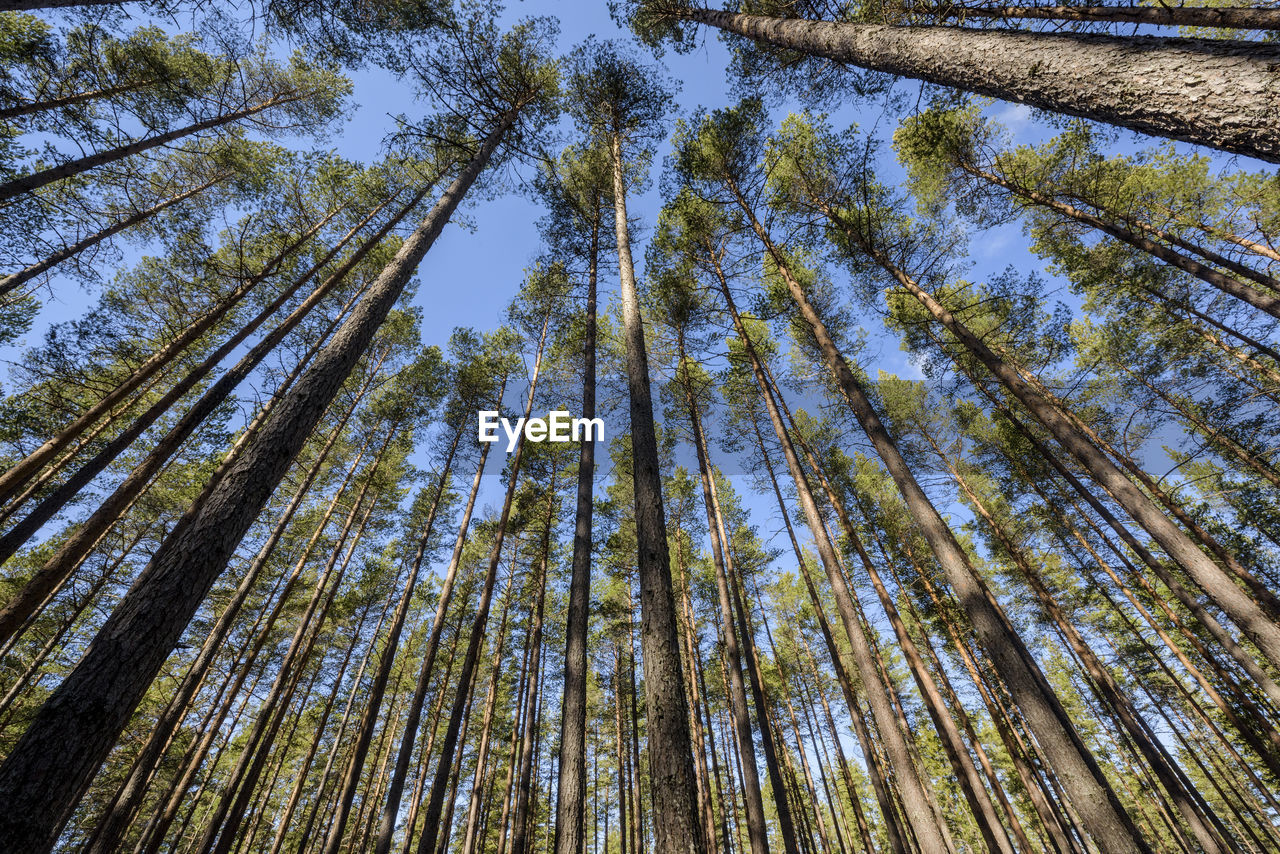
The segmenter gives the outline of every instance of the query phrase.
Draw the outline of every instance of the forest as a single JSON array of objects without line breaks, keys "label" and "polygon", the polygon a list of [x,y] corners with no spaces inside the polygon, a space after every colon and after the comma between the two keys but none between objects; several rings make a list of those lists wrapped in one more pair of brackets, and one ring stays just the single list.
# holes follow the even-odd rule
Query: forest
[{"label": "forest", "polygon": [[[1204,0],[787,0],[526,0],[0,0],[0,711],[0,854],[770,854],[1268,854],[1280,848],[1280,4]],[[605,429],[563,442],[508,426],[553,413]]]}]

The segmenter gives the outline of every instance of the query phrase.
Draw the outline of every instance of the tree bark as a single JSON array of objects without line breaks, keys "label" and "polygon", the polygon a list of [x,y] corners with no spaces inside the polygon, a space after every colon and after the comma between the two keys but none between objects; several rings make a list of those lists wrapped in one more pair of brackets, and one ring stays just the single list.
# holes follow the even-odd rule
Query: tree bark
[{"label": "tree bark", "polygon": [[632,443],[636,530],[641,597],[641,634],[649,741],[650,773],[654,808],[656,854],[705,854],[707,846],[701,831],[684,688],[682,679],[678,637],[646,345],[630,247],[620,137],[611,136],[615,221],[622,294],[623,331],[626,349]]},{"label": "tree bark", "polygon": [[711,9],[681,9],[671,14],[771,45],[870,69],[946,86],[1274,162],[1280,162],[1280,130],[1273,118],[1280,113],[1280,79],[1273,69],[1280,60],[1280,48],[1257,43],[1162,37],[982,30],[953,27],[904,27],[772,18]]},{"label": "tree bark", "polygon": [[[578,471],[572,563],[566,621],[565,662],[561,718],[561,735],[554,845],[554,854],[581,854],[585,844],[586,762],[586,706],[593,505],[595,461],[595,439],[581,443]],[[594,206],[589,257],[583,362],[582,419],[593,419],[596,412],[597,282],[600,219],[598,206]]]}]

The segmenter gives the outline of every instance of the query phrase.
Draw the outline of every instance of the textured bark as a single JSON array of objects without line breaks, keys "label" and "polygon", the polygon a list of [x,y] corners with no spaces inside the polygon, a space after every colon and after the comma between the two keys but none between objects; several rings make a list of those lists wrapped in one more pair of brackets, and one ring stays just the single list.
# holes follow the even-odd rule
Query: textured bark
[{"label": "textured bark", "polygon": [[1005,19],[1036,19],[1079,22],[1130,23],[1165,26],[1237,29],[1263,31],[1280,29],[1280,10],[1272,8],[1190,6],[1168,6],[1083,5],[1079,6],[1013,6],[979,7],[952,6],[918,10],[943,17]]},{"label": "textured bark", "polygon": [[1274,119],[1280,112],[1280,48],[1259,43],[1161,37],[981,30],[952,27],[906,27],[771,18],[710,9],[686,9],[673,14],[768,44],[845,63],[985,95],[1280,163],[1280,129]]},{"label": "textured bark", "polygon": [[[245,602],[288,526],[302,503],[354,410],[354,405],[345,414],[332,431],[266,540],[251,563],[173,696],[154,724],[142,751],[135,760],[130,774],[95,829],[93,838],[85,847],[87,854],[108,854],[118,848],[122,837],[142,801],[145,790],[189,705],[204,681]],[[355,399],[362,399],[369,386],[368,382]]]},{"label": "textured bark", "polygon": [[104,625],[78,665],[48,699],[0,769],[0,832],[17,848],[37,854],[51,849],[61,828],[151,682],[240,541],[393,306],[421,260],[491,156],[515,118],[509,113],[483,142],[479,150],[379,276],[357,308],[205,500],[168,535],[131,590]]},{"label": "textured bark", "polygon": [[[561,717],[561,735],[554,845],[554,854],[579,854],[585,847],[586,758],[586,699],[588,666],[587,645],[589,626],[590,589],[595,458],[595,440],[582,442],[579,459],[572,561],[566,621],[565,659]],[[583,383],[581,417],[589,420],[596,416],[597,285],[600,219],[598,206],[594,205],[588,263],[588,284],[583,352]]]},{"label": "textured bark", "polygon": [[[0,202],[41,188],[57,181],[78,175],[94,168],[115,162],[201,132],[226,125],[257,114],[274,107],[305,100],[310,93],[296,91],[274,96],[264,101],[199,122],[59,164],[39,172],[17,178],[0,186]],[[0,3],[0,12],[5,9]]]},{"label": "textured bark", "polygon": [[0,296],[11,292],[25,283],[67,260],[117,234],[145,221],[171,207],[193,197],[231,177],[232,172],[223,172],[199,184],[147,208],[125,217],[110,225],[58,250],[17,272],[0,279]]},{"label": "textured bark", "polygon": [[623,322],[630,406],[636,529],[641,599],[641,633],[655,830],[654,849],[658,854],[705,854],[708,845],[702,833],[698,807],[675,610],[646,346],[631,254],[626,211],[626,195],[620,138],[611,137],[616,232],[621,284]]}]

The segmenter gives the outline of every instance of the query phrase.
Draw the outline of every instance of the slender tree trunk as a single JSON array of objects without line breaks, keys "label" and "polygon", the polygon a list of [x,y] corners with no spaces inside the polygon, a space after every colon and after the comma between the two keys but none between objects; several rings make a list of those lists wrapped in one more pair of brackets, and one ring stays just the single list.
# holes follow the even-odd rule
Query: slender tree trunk
[{"label": "slender tree trunk", "polygon": [[539,708],[543,622],[547,585],[547,575],[550,553],[555,494],[555,472],[551,473],[549,486],[546,525],[542,537],[539,567],[534,586],[535,607],[530,632],[531,653],[525,714],[527,722],[522,741],[519,778],[516,787],[516,801],[513,815],[512,854],[525,854],[531,843],[529,836],[531,827],[532,799],[530,791],[534,760],[534,747],[533,738],[538,729],[539,718],[536,713]]},{"label": "slender tree trunk", "polygon": [[945,851],[946,847],[917,769],[910,756],[907,744],[878,673],[868,638],[858,616],[854,598],[841,573],[835,549],[826,534],[826,530],[763,372],[759,358],[738,313],[727,284],[721,282],[721,291],[745,350],[776,436],[781,446],[803,510],[828,577],[866,695],[902,791],[904,809],[911,828],[920,846],[926,851]]},{"label": "slender tree trunk", "polygon": [[631,254],[626,209],[626,196],[620,136],[615,133],[610,138],[611,147],[616,231],[622,294],[623,332],[626,345],[642,625],[641,633],[648,728],[651,784],[654,804],[656,854],[705,854],[707,845],[701,833],[678,639],[647,353]]},{"label": "slender tree trunk", "polygon": [[416,586],[424,554],[433,532],[436,514],[447,485],[449,475],[462,431],[457,430],[451,443],[415,555],[370,691],[369,698],[344,777],[338,809],[322,851],[326,854],[338,854],[362,769],[370,746],[401,635]]},{"label": "slender tree trunk", "polygon": [[419,263],[516,118],[509,112],[483,143],[428,216],[402,246],[353,313],[206,499],[170,533],[128,595],[107,621],[81,661],[46,702],[0,769],[0,833],[16,846],[36,854],[47,851],[146,690],[230,556],[391,309]]},{"label": "slender tree trunk", "polygon": [[487,776],[486,771],[492,727],[497,700],[499,679],[503,657],[512,587],[515,575],[514,560],[503,602],[490,670],[489,684],[486,695],[480,738],[476,753],[475,768],[461,852],[465,854],[474,854],[478,842],[479,820]]},{"label": "slender tree trunk", "polygon": [[[392,222],[370,240],[216,382],[166,434],[112,494],[44,566],[21,594],[0,610],[0,637],[40,590],[56,582],[79,561],[88,541],[118,517],[122,506],[136,498],[146,484],[211,413],[228,398],[232,390],[270,353],[376,244],[391,227]],[[153,424],[288,301],[325,265],[334,258],[344,245],[388,203],[389,199],[350,230],[324,257],[290,285],[265,308],[219,346],[69,478],[0,539],[0,563],[4,562]],[[409,209],[408,205],[394,221],[398,221]]]},{"label": "slender tree trunk", "polygon": [[[125,217],[108,226],[65,246],[42,259],[29,265],[21,270],[0,279],[0,296],[10,293],[20,286],[65,261],[117,234],[145,221],[171,207],[193,197],[231,177],[232,172],[222,172],[199,184],[142,210]],[[0,120],[3,120],[3,111],[0,111]]]},{"label": "slender tree trunk", "polygon": [[0,202],[41,188],[50,184],[158,147],[201,132],[233,123],[274,107],[306,100],[309,92],[291,91],[222,115],[73,160],[10,181],[0,186]]},{"label": "slender tree trunk", "polygon": [[[487,623],[492,594],[503,545],[518,483],[524,448],[524,433],[520,433],[510,466],[508,483],[487,568],[458,679],[459,687],[446,729],[439,759],[427,802],[417,854],[433,854],[442,828],[442,816],[446,794],[449,768],[459,744],[459,732],[466,714],[466,697],[473,682],[475,670]],[[544,319],[524,415],[527,420],[532,410],[550,318],[549,314]],[[446,836],[448,827],[443,825]]]},{"label": "slender tree trunk", "polygon": [[253,275],[243,278],[237,286],[221,296],[213,307],[188,325],[174,338],[162,344],[122,381],[39,447],[0,475],[0,501],[7,501],[55,455],[96,423],[114,407],[146,382],[173,363],[183,352],[224,318],[254,289],[276,271],[284,261],[311,239],[340,209],[334,209],[286,246]]},{"label": "slender tree trunk", "polygon": [[[472,515],[478,495],[489,450],[493,445],[486,443],[482,447],[450,561],[444,576],[413,696],[409,704],[408,713],[381,816],[375,847],[377,854],[389,852],[404,785],[412,758],[414,745],[418,732],[422,710],[430,683],[447,613],[452,597]],[[419,566],[425,551],[421,549],[414,563]],[[407,835],[412,836],[412,821]],[[505,390],[505,376],[500,389]]]},{"label": "slender tree trunk", "polygon": [[[713,502],[710,466],[707,457],[698,404],[693,395],[690,378],[683,363],[678,381],[683,389],[687,416],[691,426],[712,549],[720,616],[719,631],[728,674],[730,716],[735,729],[742,779],[748,834],[752,854],[767,854],[769,847],[761,788],[759,781],[745,687],[742,675],[742,662],[734,623],[725,563],[727,543],[722,539],[723,534]],[[788,852],[795,852],[794,832],[785,842]],[[785,810],[785,792],[779,787],[775,787],[774,797],[783,800]],[[686,358],[681,340],[679,355],[682,364]],[[761,715],[759,719],[762,733],[767,723]]]},{"label": "slender tree trunk", "polygon": [[968,91],[1275,162],[1280,161],[1280,131],[1273,119],[1280,111],[1280,85],[1270,68],[1280,61],[1280,49],[1242,42],[1156,37],[966,29],[954,27],[904,27],[773,18],[712,9],[682,8],[672,14],[760,42],[844,63]]},{"label": "slender tree trunk", "polygon": [[[73,106],[93,100],[110,98],[156,84],[157,80],[145,79],[128,83],[98,89],[79,92],[59,97],[28,101],[0,109],[0,121],[7,121],[41,112]],[[0,11],[8,11],[8,3],[0,2]]]},{"label": "slender tree trunk", "polygon": [[1243,282],[1170,247],[1149,238],[1138,231],[1089,213],[1065,202],[1019,184],[967,161],[957,163],[966,173],[1004,189],[1016,196],[1074,221],[1088,226],[1200,279],[1213,287],[1274,317],[1280,318],[1280,297],[1257,289]]},{"label": "slender tree trunk", "polygon": [[[595,459],[595,443],[593,439],[582,443],[578,466],[576,508],[571,573],[566,621],[565,659],[554,846],[554,854],[581,854],[585,844],[586,760],[586,705],[593,506]],[[583,363],[582,419],[594,419],[596,411],[597,281],[600,219],[598,205],[594,205],[589,256]]]},{"label": "slender tree trunk", "polygon": [[1149,849],[1106,780],[1035,661],[967,559],[954,536],[916,480],[858,381],[800,284],[790,272],[788,262],[748,208],[753,227],[781,273],[793,303],[814,336],[823,357],[858,422],[883,461],[972,622],[985,648],[1009,687],[1042,748],[1052,756],[1053,764],[1092,836],[1107,854],[1147,854]]}]

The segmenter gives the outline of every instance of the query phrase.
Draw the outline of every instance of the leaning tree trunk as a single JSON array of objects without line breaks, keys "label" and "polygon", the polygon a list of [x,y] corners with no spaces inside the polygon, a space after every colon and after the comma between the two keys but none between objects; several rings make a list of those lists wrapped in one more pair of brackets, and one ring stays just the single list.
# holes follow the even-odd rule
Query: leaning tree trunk
[{"label": "leaning tree trunk", "polygon": [[436,515],[448,484],[449,475],[462,432],[457,429],[448,451],[438,485],[433,498],[403,592],[392,622],[369,693],[369,697],[357,731],[356,743],[352,746],[341,788],[336,815],[331,822],[328,836],[322,849],[323,854],[337,854],[355,796],[361,772],[370,747],[402,632],[416,586],[424,553],[432,536]]},{"label": "leaning tree trunk", "polygon": [[1001,19],[1036,19],[1075,22],[1126,23],[1167,26],[1236,29],[1265,31],[1280,29],[1280,9],[1199,6],[1137,5],[1023,6],[967,7],[960,4],[937,8],[915,7],[911,11],[943,17]]},{"label": "leaning tree trunk", "polygon": [[0,834],[15,848],[34,853],[48,851],[142,697],[232,553],[383,322],[421,261],[514,122],[515,114],[507,112],[428,215],[384,269],[357,308],[206,499],[169,534],[130,591],[104,625],[78,665],[46,701],[0,768]]},{"label": "leaning tree trunk", "polygon": [[[304,100],[308,93],[292,91],[243,108],[189,125],[59,164],[41,171],[17,178],[0,186],[0,203],[27,192],[33,191],[55,182],[81,174],[87,171],[170,143],[189,136],[238,121],[277,106]],[[4,11],[4,4],[0,4],[0,11]]]},{"label": "leaning tree trunk", "polygon": [[[518,437],[510,465],[507,488],[487,562],[487,567],[457,682],[458,686],[425,809],[422,830],[418,845],[418,854],[434,854],[442,826],[447,843],[448,823],[442,820],[453,759],[461,740],[459,734],[466,718],[478,660],[487,622],[502,549],[514,503],[524,451],[524,432]],[[532,411],[550,319],[550,312],[544,318],[523,418],[528,419]]]},{"label": "leaning tree trunk", "polygon": [[642,618],[641,641],[648,722],[650,769],[655,830],[655,851],[659,854],[705,854],[707,841],[702,838],[679,644],[667,538],[647,352],[630,248],[621,144],[618,134],[611,136],[611,146],[616,232],[622,295],[622,308],[630,407],[636,530]]},{"label": "leaning tree trunk", "polygon": [[[411,208],[414,202],[373,236],[215,383],[194,404],[164,436],[133,471],[57,551],[15,597],[0,610],[0,639],[5,639],[15,626],[14,620],[25,619],[33,602],[71,573],[91,545],[140,493],[146,484],[211,413],[227,399],[233,389],[323,300]],[[348,241],[388,203],[381,204],[345,235],[328,253],[190,371],[25,516],[0,539],[0,564],[6,561],[130,445],[285,304],[346,245]]]},{"label": "leaning tree trunk", "polygon": [[948,851],[925,789],[925,784],[911,756],[907,743],[880,677],[873,650],[857,612],[857,605],[840,569],[839,562],[763,371],[761,361],[737,310],[726,282],[721,280],[720,289],[738,336],[748,357],[753,375],[793,480],[801,507],[812,534],[828,577],[864,689],[866,697],[898,780],[907,821],[923,851]]},{"label": "leaning tree trunk", "polygon": [[1280,76],[1273,70],[1280,61],[1280,47],[1271,44],[1182,38],[966,29],[954,27],[906,27],[775,18],[710,9],[682,9],[672,14],[781,48],[1080,117],[1280,163]]},{"label": "leaning tree trunk", "polygon": [[957,164],[963,172],[1001,188],[1031,204],[1040,206],[1061,216],[1092,228],[1183,271],[1221,291],[1275,318],[1280,319],[1280,297],[1257,288],[1147,236],[1139,231],[1108,220],[1056,198],[1020,184],[968,161],[962,160]]},{"label": "leaning tree trunk", "polygon": [[[712,497],[712,475],[707,457],[698,402],[694,396],[686,366],[682,364],[677,379],[681,387],[697,458],[701,488],[710,537],[720,618],[719,630],[728,680],[730,717],[734,727],[739,757],[749,842],[752,854],[767,854],[769,845],[761,788],[756,761],[737,631],[735,627],[726,571],[726,557],[727,543],[723,539]],[[678,356],[683,363],[685,359],[682,331]],[[794,835],[786,841],[788,851],[795,851],[795,842]],[[785,802],[785,791],[777,790],[774,794]],[[762,733],[767,723],[761,716],[760,725]]]},{"label": "leaning tree trunk", "polygon": [[0,501],[7,501],[55,455],[96,423],[114,407],[150,379],[169,367],[187,349],[227,316],[254,289],[273,273],[338,213],[340,209],[334,209],[279,251],[256,273],[243,279],[238,286],[221,296],[213,307],[187,325],[173,338],[161,345],[123,380],[37,448],[0,475]]},{"label": "leaning tree trunk", "polygon": [[228,171],[219,173],[204,182],[128,216],[73,243],[63,247],[17,272],[0,279],[0,296],[10,293],[25,283],[67,260],[115,235],[155,216],[172,206],[178,204],[231,177],[233,173]]},{"label": "leaning tree trunk", "polygon": [[1080,737],[1031,654],[977,574],[953,534],[916,479],[798,280],[791,274],[789,262],[744,201],[740,201],[752,227],[779,270],[792,301],[804,323],[811,330],[822,357],[854,415],[892,477],[913,517],[964,607],[986,651],[1001,674],[1041,746],[1051,756],[1057,774],[1089,832],[1107,854],[1146,854],[1150,850]]}]

